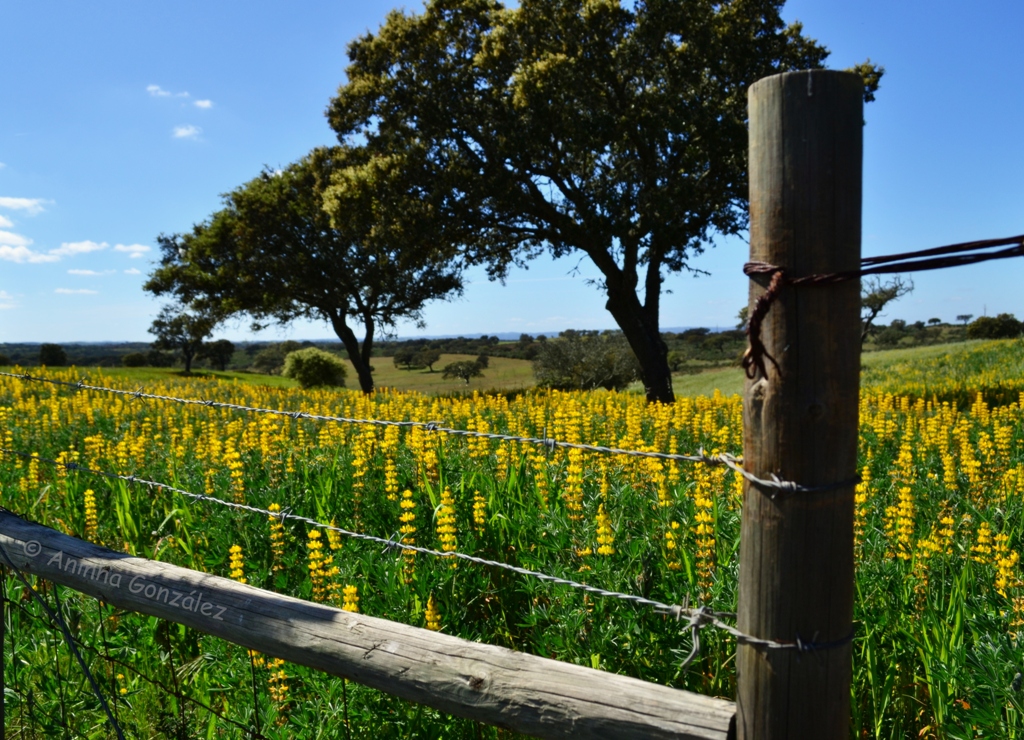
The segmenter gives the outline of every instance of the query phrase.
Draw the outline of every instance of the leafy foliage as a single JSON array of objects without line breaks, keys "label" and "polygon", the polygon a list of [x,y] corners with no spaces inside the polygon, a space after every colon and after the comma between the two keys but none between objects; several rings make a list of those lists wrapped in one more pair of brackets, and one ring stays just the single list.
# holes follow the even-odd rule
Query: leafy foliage
[{"label": "leafy foliage", "polygon": [[320,387],[335,387],[344,386],[347,370],[343,361],[334,355],[314,347],[309,347],[304,349],[293,351],[286,356],[282,374],[299,382],[300,386],[305,389]]},{"label": "leafy foliage", "polygon": [[[325,199],[326,208],[341,215],[354,184],[376,177],[381,167],[402,171],[404,180],[427,196],[444,244],[461,246],[467,261],[486,264],[493,278],[546,250],[556,256],[578,253],[589,258],[602,277],[596,283],[607,295],[606,305],[637,357],[649,399],[673,400],[666,348],[658,333],[661,286],[665,273],[691,269],[689,261],[713,243],[714,234],[735,234],[746,228],[747,173],[746,89],[757,79],[781,71],[821,68],[829,52],[794,25],[786,26],[779,15],[781,0],[594,2],[587,0],[526,0],[511,8],[490,0],[432,0],[421,15],[395,11],[378,31],[350,44],[347,79],[328,109],[329,121],[343,142],[364,142],[373,155],[367,163],[336,171]],[[868,90],[876,89],[882,69],[866,64]]]},{"label": "leafy foliage", "polygon": [[967,327],[967,334],[970,339],[992,339],[1015,338],[1021,335],[1024,330],[1024,324],[1015,318],[1013,314],[1003,313],[993,317],[982,316],[976,319]]},{"label": "leafy foliage", "polygon": [[[416,218],[422,203],[403,193],[398,176],[385,172],[351,185],[344,198],[334,197],[335,209],[331,218],[323,211],[322,190],[334,171],[366,162],[361,150],[338,147],[318,150],[281,171],[267,171],[224,197],[225,207],[186,234],[159,237],[163,260],[144,287],[157,295],[169,293],[230,314],[247,313],[257,328],[272,320],[284,324],[298,318],[327,320],[343,344],[365,393],[374,389],[370,363],[375,335],[403,319],[422,324],[422,310],[426,302],[460,293],[462,278],[450,252],[437,249],[429,230],[418,228]],[[365,333],[359,341],[352,322]]]},{"label": "leafy foliage", "polygon": [[558,339],[544,343],[534,363],[534,373],[540,386],[564,390],[622,389],[639,377],[639,368],[634,355],[620,334],[589,331],[568,330],[561,333]]},{"label": "leafy foliage", "polygon": [[443,379],[458,379],[462,380],[468,385],[471,378],[482,376],[484,367],[477,361],[458,361],[447,364],[443,369]]},{"label": "leafy foliage", "polygon": [[39,353],[39,361],[40,365],[53,366],[64,366],[68,365],[68,359],[67,354],[62,346],[58,344],[49,343],[45,343],[40,346]]},{"label": "leafy foliage", "polygon": [[225,339],[221,339],[213,342],[204,343],[200,348],[197,354],[197,359],[205,359],[209,360],[212,366],[218,370],[224,371],[231,359],[235,351],[235,347],[233,343]]}]

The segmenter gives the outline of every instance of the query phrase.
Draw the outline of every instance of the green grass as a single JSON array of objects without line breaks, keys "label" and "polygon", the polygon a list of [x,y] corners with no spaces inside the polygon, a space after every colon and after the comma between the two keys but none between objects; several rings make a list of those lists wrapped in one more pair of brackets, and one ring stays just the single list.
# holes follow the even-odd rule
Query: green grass
[{"label": "green grass", "polygon": [[[447,363],[463,360],[475,360],[476,356],[459,354],[444,354],[434,366],[434,373],[427,369],[407,370],[396,368],[391,357],[375,358],[373,362],[375,383],[378,388],[389,388],[405,391],[417,391],[430,394],[441,394],[493,390],[517,390],[535,386],[531,361],[498,357],[489,357],[489,367],[483,371],[483,376],[471,379],[469,384],[457,379],[444,380],[441,371]],[[353,366],[346,361],[349,373],[347,386],[358,387]]]},{"label": "green grass", "polygon": [[[965,342],[883,350],[863,353],[861,359],[863,382],[869,385],[875,385],[887,376],[904,375],[906,368],[924,363],[932,370],[940,369],[936,363],[941,364],[945,360],[955,363],[985,343],[976,339]],[[696,374],[673,375],[673,388],[677,397],[710,396],[717,390],[725,395],[742,394],[745,378],[743,369],[736,367],[710,369]],[[641,390],[638,383],[635,389]]]}]

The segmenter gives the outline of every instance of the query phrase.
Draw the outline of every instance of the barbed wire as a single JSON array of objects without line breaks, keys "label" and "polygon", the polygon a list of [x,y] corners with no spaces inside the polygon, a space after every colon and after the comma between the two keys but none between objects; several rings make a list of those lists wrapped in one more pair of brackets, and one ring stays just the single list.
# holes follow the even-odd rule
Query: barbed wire
[{"label": "barbed wire", "polygon": [[[219,719],[234,725],[244,730],[258,740],[269,740],[266,736],[257,732],[250,727],[221,713],[201,700],[182,692],[173,690],[164,683],[147,675],[131,664],[104,653],[79,638],[72,636],[77,646],[91,652],[97,657],[112,664],[129,671],[147,683],[180,700],[190,702],[214,715]],[[43,617],[30,611],[23,605],[8,599],[8,604],[14,606],[27,616],[37,621],[45,621]]]},{"label": "barbed wire", "polygon": [[160,482],[110,472],[91,469],[73,462],[65,462],[7,448],[0,448],[1,452],[39,461],[74,472],[81,472],[174,492],[197,501],[204,501],[225,507],[262,515],[283,521],[289,519],[317,528],[333,532],[352,539],[382,544],[385,548],[412,552],[444,559],[455,559],[501,569],[556,585],[562,585],[601,597],[615,599],[641,606],[651,607],[657,612],[674,618],[678,621],[687,620],[683,628],[691,631],[694,641],[693,649],[682,665],[685,670],[699,650],[699,629],[709,626],[725,631],[742,643],[756,648],[794,650],[802,652],[830,649],[844,645],[853,640],[853,633],[838,641],[823,643],[816,642],[816,636],[811,640],[803,640],[799,635],[794,641],[782,641],[751,636],[722,620],[726,618],[735,618],[735,613],[716,611],[705,605],[695,609],[680,605],[673,605],[639,596],[600,588],[576,581],[501,562],[478,557],[456,551],[439,551],[402,542],[397,535],[387,538],[352,531],[293,513],[287,509],[276,512],[245,504],[196,493]]},{"label": "barbed wire", "polygon": [[29,582],[23,573],[13,562],[4,547],[0,544],[0,555],[28,591],[30,595],[43,609],[49,618],[59,629],[70,651],[76,659],[94,694],[119,740],[125,740],[121,727],[111,711],[105,696],[85,661],[78,650],[73,637],[60,609],[59,597],[54,589],[54,595],[58,608],[56,612],[47,604]]},{"label": "barbed wire", "polygon": [[402,427],[417,427],[450,435],[545,446],[549,449],[562,448],[671,461],[700,463],[715,466],[724,466],[743,477],[758,490],[773,499],[791,494],[825,492],[853,486],[860,482],[859,476],[850,480],[821,485],[804,485],[781,479],[773,472],[767,480],[744,470],[742,458],[726,453],[707,454],[701,446],[695,455],[624,449],[570,442],[547,438],[527,437],[445,427],[438,422],[406,421],[352,418],[264,408],[211,400],[182,398],[173,396],[145,393],[140,390],[131,391],[87,384],[82,381],[74,382],[23,374],[0,372],[0,377],[9,377],[25,381],[44,383],[126,396],[136,399],[146,399],[272,415],[326,422]]}]

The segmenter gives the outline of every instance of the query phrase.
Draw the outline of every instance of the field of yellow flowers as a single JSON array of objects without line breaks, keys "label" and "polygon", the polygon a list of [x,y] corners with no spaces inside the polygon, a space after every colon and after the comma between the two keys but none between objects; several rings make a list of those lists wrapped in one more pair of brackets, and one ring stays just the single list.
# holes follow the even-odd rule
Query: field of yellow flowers
[{"label": "field of yellow flowers", "polygon": [[[439,550],[463,552],[670,603],[703,603],[727,612],[735,608],[741,486],[726,468],[449,436],[423,429],[317,422],[127,397],[2,377],[0,381],[1,447],[152,480],[273,511],[286,510],[341,527]],[[1024,670],[1024,576],[1019,562],[1024,464],[1024,345],[1006,342],[981,345],[902,368],[866,372],[861,404],[861,476],[856,496],[857,600],[852,737],[1018,737],[1024,734],[1021,675]],[[0,504],[26,517],[119,550],[218,574],[284,593],[469,638],[714,695],[733,696],[733,641],[706,629],[699,659],[683,670],[691,639],[679,624],[651,610],[471,564],[387,549],[295,523],[194,501],[181,495],[63,469],[7,451],[0,459]],[[246,737],[249,728],[271,737],[511,737],[150,618],[113,610],[68,590],[37,583],[53,608],[62,608],[128,737]],[[353,392],[287,390],[182,377],[146,386],[146,392],[364,419],[436,421],[450,427],[665,452],[742,452],[740,397],[681,398],[673,406],[647,405],[635,394],[538,392],[444,398],[388,391],[368,398]],[[112,737],[101,709],[65,646],[16,578],[7,573],[6,710],[10,737]],[[122,380],[73,370],[47,376],[135,390]]]}]

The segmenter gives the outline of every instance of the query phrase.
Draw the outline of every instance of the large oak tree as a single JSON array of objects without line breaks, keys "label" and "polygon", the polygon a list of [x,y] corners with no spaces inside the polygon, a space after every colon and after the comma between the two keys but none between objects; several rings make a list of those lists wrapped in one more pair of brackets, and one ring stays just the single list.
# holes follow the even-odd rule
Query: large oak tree
[{"label": "large oak tree", "polygon": [[[371,362],[374,337],[404,319],[422,323],[422,309],[428,301],[458,294],[462,288],[459,264],[430,232],[432,220],[423,215],[432,208],[430,196],[409,189],[406,173],[387,157],[377,157],[371,165],[359,148],[319,149],[282,171],[269,170],[223,197],[225,207],[187,233],[158,237],[163,259],[144,287],[155,294],[173,293],[184,303],[201,308],[215,308],[220,314],[248,314],[257,329],[272,321],[287,323],[299,318],[326,320],[344,345],[364,392],[374,391]],[[322,208],[322,192],[333,171],[350,167],[359,172],[342,196],[336,199],[332,218]]]},{"label": "large oak tree", "polygon": [[[327,111],[341,142],[357,143],[408,167],[408,174],[434,201],[433,216],[457,231],[445,234],[446,243],[459,245],[467,261],[487,264],[492,277],[502,278],[511,264],[520,264],[546,250],[555,256],[583,253],[598,267],[607,307],[639,360],[648,400],[673,401],[667,349],[659,333],[660,295],[666,273],[692,269],[689,261],[720,235],[736,234],[747,227],[746,90],[757,79],[777,72],[821,67],[829,52],[779,17],[782,0],[524,0],[511,9],[493,0],[429,0],[422,14],[394,11],[378,31],[350,44],[347,77]],[[351,182],[359,179],[358,166],[340,174],[324,200],[332,213],[341,213]],[[863,64],[869,92],[881,71]]]}]

